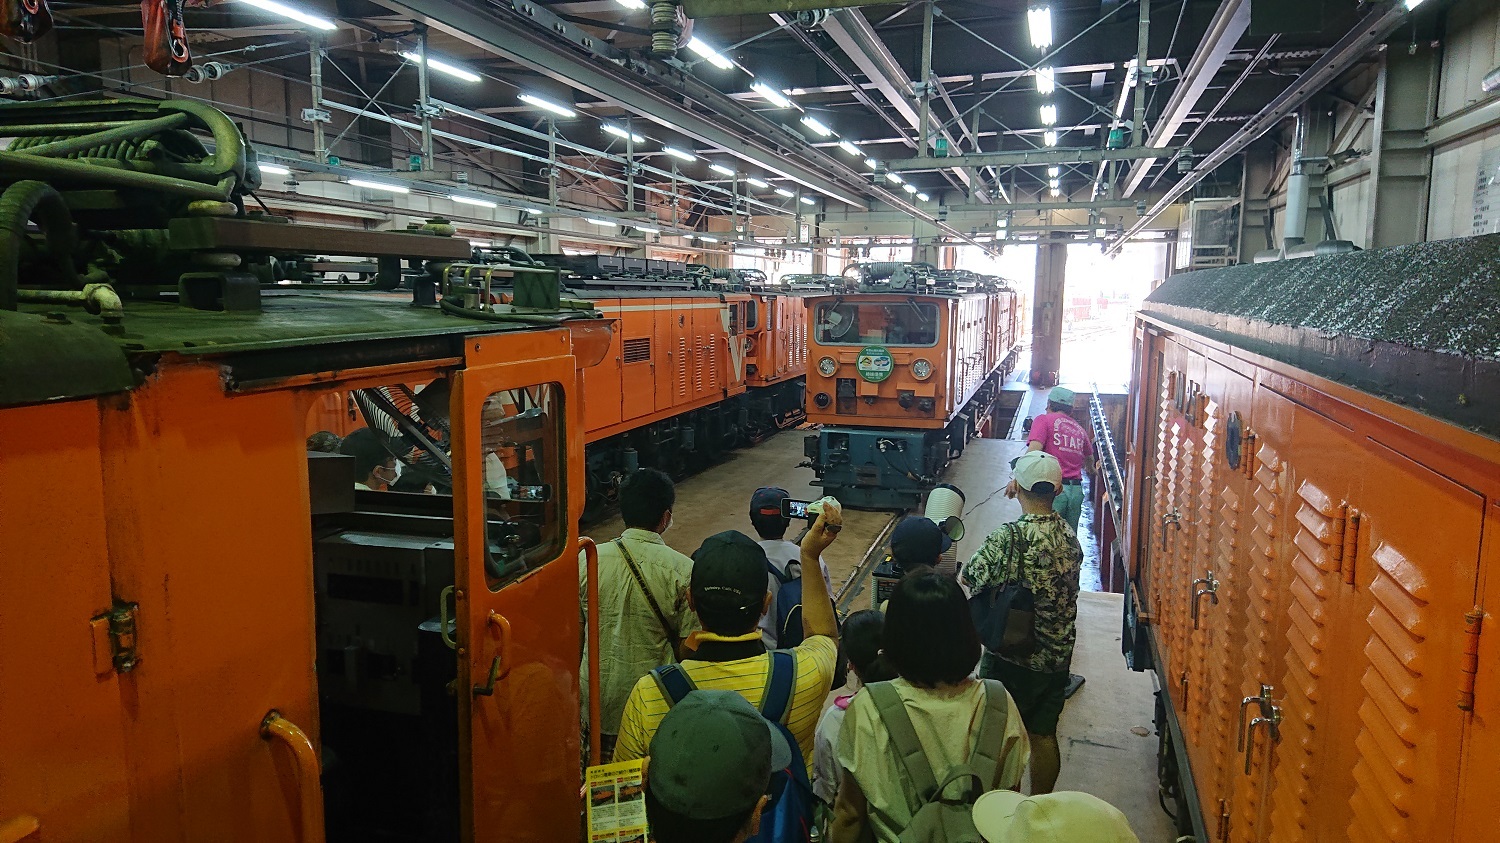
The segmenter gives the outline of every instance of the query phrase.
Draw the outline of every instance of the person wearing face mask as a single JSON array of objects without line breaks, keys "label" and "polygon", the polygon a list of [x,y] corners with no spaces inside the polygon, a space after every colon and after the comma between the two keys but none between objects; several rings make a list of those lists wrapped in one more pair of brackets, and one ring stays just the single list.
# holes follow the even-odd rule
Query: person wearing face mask
[{"label": "person wearing face mask", "polygon": [[353,457],[355,461],[355,489],[369,491],[386,489],[397,480],[400,475],[396,458],[392,452],[390,438],[379,431],[369,428],[362,428],[345,437],[339,446],[339,453]]},{"label": "person wearing face mask", "polygon": [[[583,726],[599,730],[605,759],[612,754],[627,696],[639,678],[659,666],[677,662],[682,641],[701,626],[687,599],[693,560],[667,546],[661,536],[671,525],[676,490],[670,477],[656,469],[642,468],[628,476],[619,489],[620,512],[626,528],[618,538],[598,545],[599,592],[600,722]],[[587,612],[587,579],[584,559],[580,556],[579,590],[581,610]],[[581,699],[588,700],[587,649],[580,667]]]}]

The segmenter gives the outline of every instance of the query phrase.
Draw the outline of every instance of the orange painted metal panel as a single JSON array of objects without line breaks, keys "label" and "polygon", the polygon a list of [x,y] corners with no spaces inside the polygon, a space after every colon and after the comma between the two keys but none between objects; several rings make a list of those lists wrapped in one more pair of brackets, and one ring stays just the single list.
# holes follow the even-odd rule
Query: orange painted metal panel
[{"label": "orange painted metal panel", "polygon": [[[605,393],[603,400],[612,401],[620,409],[608,424],[633,420],[649,414],[654,410],[654,400],[642,400],[656,391],[657,358],[661,351],[656,344],[655,308],[643,302],[638,309],[621,313],[619,334],[627,351],[620,366],[611,376],[618,378],[612,392]],[[596,430],[609,425],[597,424],[591,416],[587,424],[589,430]],[[594,392],[586,393],[589,406],[596,400]],[[585,390],[590,390],[592,385],[587,379],[587,374],[597,370],[586,370]]]},{"label": "orange painted metal panel", "polygon": [[99,641],[89,623],[110,609],[112,601],[107,556],[98,403],[80,402],[8,409],[0,416],[0,546],[4,572],[0,579],[0,739],[0,827],[14,818],[16,834],[36,825],[36,840],[129,839],[130,793],[125,744],[125,700],[111,661],[107,634]]},{"label": "orange painted metal panel", "polygon": [[295,392],[283,391],[224,397],[218,366],[167,357],[126,406],[106,408],[102,414],[103,478],[111,500],[104,520],[109,538],[108,564],[116,597],[137,603],[139,667],[119,679],[125,706],[132,836],[140,840],[295,840],[300,823],[296,771],[289,753],[259,736],[261,720],[274,708],[316,738],[311,540],[303,431],[307,407]]},{"label": "orange painted metal panel", "polygon": [[[1159,672],[1182,724],[1202,812],[1210,836],[1233,841],[1436,841],[1489,839],[1494,787],[1496,738],[1486,729],[1498,706],[1487,690],[1482,613],[1481,553],[1494,557],[1493,518],[1500,495],[1500,464],[1493,443],[1413,415],[1409,410],[1273,367],[1198,337],[1154,327],[1139,334],[1139,379],[1149,383],[1157,364],[1168,371],[1155,397],[1161,410],[1152,438],[1141,435],[1153,412],[1137,404],[1132,464],[1150,504],[1136,511],[1134,561],[1159,645]],[[1280,715],[1277,739],[1264,725],[1250,732],[1247,764],[1232,741],[1240,698],[1258,695],[1264,682]],[[1201,604],[1199,629],[1191,628],[1191,582],[1206,572],[1184,566],[1207,562],[1219,580],[1220,607]],[[1237,470],[1222,459],[1223,424],[1229,412],[1240,413],[1246,459]],[[1175,508],[1184,516],[1168,526],[1159,520]]]},{"label": "orange painted metal panel", "polygon": [[[579,711],[578,522],[584,497],[567,491],[584,489],[581,413],[576,393],[563,399],[567,448],[564,537],[555,559],[494,592],[490,588],[483,556],[486,529],[482,460],[470,459],[455,463],[455,537],[459,666],[457,677],[464,840],[555,841],[577,827],[581,802]],[[569,388],[576,381],[566,331],[474,338],[468,342],[468,367],[457,375],[454,454],[480,454],[480,414],[485,400],[496,391],[549,383]],[[487,682],[492,664],[501,668],[491,695],[476,695],[472,689]]]}]

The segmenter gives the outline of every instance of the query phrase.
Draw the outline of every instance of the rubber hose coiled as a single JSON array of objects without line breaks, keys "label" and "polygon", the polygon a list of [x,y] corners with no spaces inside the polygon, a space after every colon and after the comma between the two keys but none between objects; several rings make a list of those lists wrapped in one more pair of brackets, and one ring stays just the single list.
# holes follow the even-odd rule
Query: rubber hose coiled
[{"label": "rubber hose coiled", "polygon": [[60,286],[77,288],[77,271],[71,259],[77,244],[70,212],[60,193],[45,182],[27,180],[13,183],[0,196],[0,300],[0,310],[17,310],[21,250],[27,235],[27,224],[34,220],[41,229],[58,276],[47,280]]}]

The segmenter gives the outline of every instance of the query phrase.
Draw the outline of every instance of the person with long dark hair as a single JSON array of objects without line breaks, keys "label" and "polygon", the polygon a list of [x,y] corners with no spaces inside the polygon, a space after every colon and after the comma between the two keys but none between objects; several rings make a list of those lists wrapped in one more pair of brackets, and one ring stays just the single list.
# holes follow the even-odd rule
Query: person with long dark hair
[{"label": "person with long dark hair", "polygon": [[[1019,712],[1000,683],[972,676],[982,650],[964,595],[955,581],[927,567],[909,572],[896,586],[887,605],[880,649],[899,675],[894,681],[869,684],[849,705],[839,737],[838,760],[843,771],[830,838],[831,842],[896,841],[923,807],[937,799],[971,803],[984,791],[1019,788],[1031,753]],[[981,781],[948,779],[965,765],[979,773]],[[907,756],[903,748],[918,749],[919,760]],[[922,781],[948,783],[947,787],[924,787]],[[909,747],[912,735],[918,747]]]}]

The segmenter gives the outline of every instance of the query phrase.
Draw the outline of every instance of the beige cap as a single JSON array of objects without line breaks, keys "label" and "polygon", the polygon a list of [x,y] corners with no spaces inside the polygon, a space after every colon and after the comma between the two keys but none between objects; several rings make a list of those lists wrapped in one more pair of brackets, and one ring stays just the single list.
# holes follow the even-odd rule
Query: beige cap
[{"label": "beige cap", "polygon": [[1045,493],[1056,493],[1061,491],[1063,478],[1061,466],[1057,458],[1042,451],[1029,451],[1016,459],[1013,465],[1013,473],[1018,486],[1027,491],[1034,491],[1037,484],[1043,482],[1050,483],[1052,488]]},{"label": "beige cap", "polygon": [[1078,792],[1061,792],[1030,797],[1006,789],[983,794],[975,804],[972,815],[976,828],[988,843],[1139,843],[1124,815],[1110,804],[1089,794]]}]

